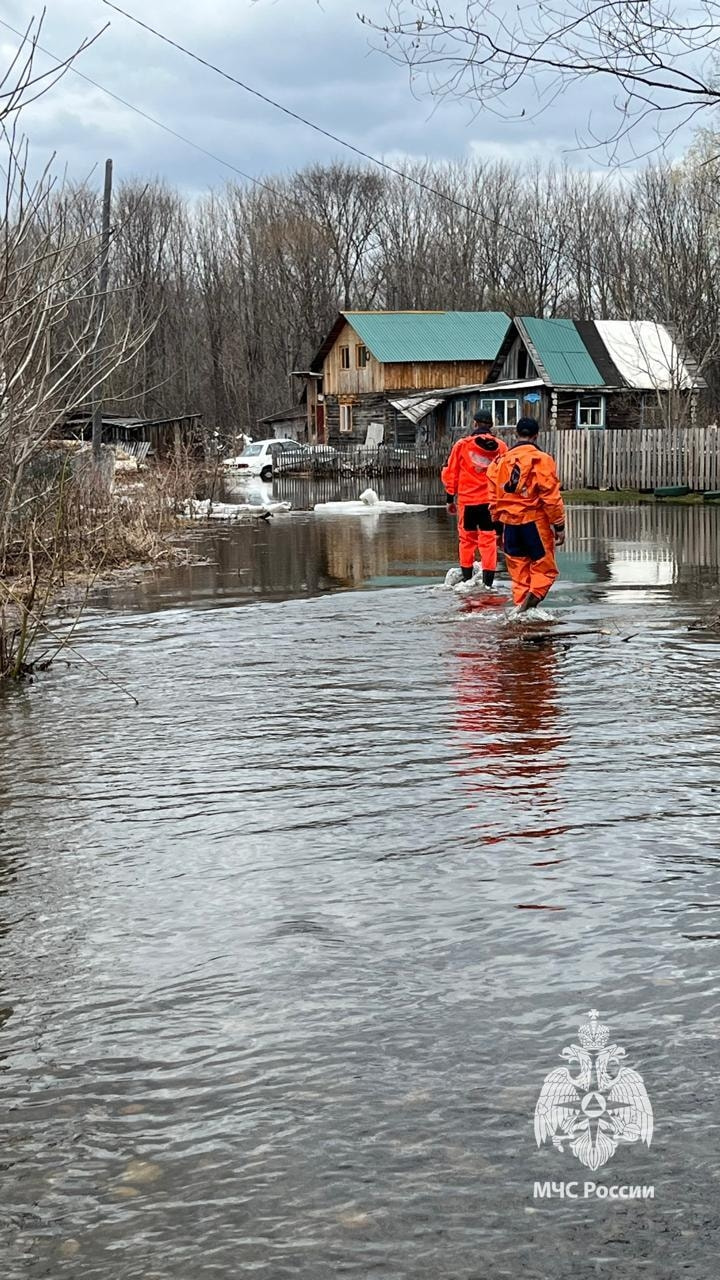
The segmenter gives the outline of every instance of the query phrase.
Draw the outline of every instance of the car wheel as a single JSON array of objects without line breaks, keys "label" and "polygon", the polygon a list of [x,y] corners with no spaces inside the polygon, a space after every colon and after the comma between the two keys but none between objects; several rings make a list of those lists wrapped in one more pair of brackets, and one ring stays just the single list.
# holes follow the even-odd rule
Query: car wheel
[{"label": "car wheel", "polygon": [[272,478],[272,474],[273,474],[271,466],[264,466],[260,473],[260,477],[263,482],[269,482]]}]

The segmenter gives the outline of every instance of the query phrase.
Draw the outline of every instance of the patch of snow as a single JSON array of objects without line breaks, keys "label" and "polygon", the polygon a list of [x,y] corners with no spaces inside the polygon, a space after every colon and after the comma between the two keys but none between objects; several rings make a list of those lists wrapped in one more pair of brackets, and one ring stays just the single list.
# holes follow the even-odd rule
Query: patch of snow
[{"label": "patch of snow", "polygon": [[594,323],[598,332],[620,374],[634,388],[652,390],[670,390],[674,388],[690,389],[696,384],[686,366],[671,335],[664,325],[651,321],[599,320]]},{"label": "patch of snow", "polygon": [[228,503],[192,500],[187,500],[182,507],[182,514],[188,518],[199,519],[238,520],[265,515],[271,515],[287,513],[291,510],[291,504],[287,502],[273,502],[232,504]]}]

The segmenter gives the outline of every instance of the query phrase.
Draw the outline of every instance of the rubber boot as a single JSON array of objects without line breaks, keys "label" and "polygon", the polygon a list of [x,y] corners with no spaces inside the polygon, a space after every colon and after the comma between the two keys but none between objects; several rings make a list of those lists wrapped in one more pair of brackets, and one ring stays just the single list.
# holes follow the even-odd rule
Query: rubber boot
[{"label": "rubber boot", "polygon": [[469,567],[461,566],[462,580],[463,582],[467,582],[471,580],[473,576],[473,567],[471,566]]},{"label": "rubber boot", "polygon": [[495,570],[484,570],[482,572],[483,583],[485,587],[490,588],[493,586],[495,578]]},{"label": "rubber boot", "polygon": [[529,592],[524,599],[517,607],[516,613],[523,613],[538,606],[541,603],[542,597],[538,597],[531,592]]}]

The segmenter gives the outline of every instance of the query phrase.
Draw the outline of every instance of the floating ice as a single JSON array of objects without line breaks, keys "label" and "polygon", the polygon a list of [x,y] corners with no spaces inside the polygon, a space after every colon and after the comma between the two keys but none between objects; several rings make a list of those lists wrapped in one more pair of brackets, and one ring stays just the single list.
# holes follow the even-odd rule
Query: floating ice
[{"label": "floating ice", "polygon": [[187,500],[182,507],[182,513],[186,518],[201,519],[224,520],[230,521],[247,519],[251,517],[266,516],[285,513],[291,511],[291,504],[287,502],[253,502],[237,504],[194,500]]},{"label": "floating ice", "polygon": [[315,504],[314,511],[319,514],[344,515],[361,515],[385,513],[409,513],[427,510],[427,504],[410,504],[402,502],[394,502],[380,499],[375,490],[367,489],[360,496],[358,500],[333,501]]}]

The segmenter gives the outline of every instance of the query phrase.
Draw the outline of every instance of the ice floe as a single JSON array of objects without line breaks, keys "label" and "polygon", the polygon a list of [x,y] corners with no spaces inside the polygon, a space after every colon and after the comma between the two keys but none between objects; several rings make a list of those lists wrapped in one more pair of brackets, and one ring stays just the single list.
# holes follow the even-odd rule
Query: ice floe
[{"label": "ice floe", "polygon": [[315,504],[314,510],[317,514],[326,515],[361,515],[387,513],[412,513],[428,510],[427,504],[412,504],[382,500],[374,490],[366,489],[357,500],[332,501]]},{"label": "ice floe", "polygon": [[183,504],[182,513],[185,517],[194,519],[236,521],[287,513],[291,510],[291,504],[287,502],[271,502],[227,503],[204,500],[188,500]]}]

